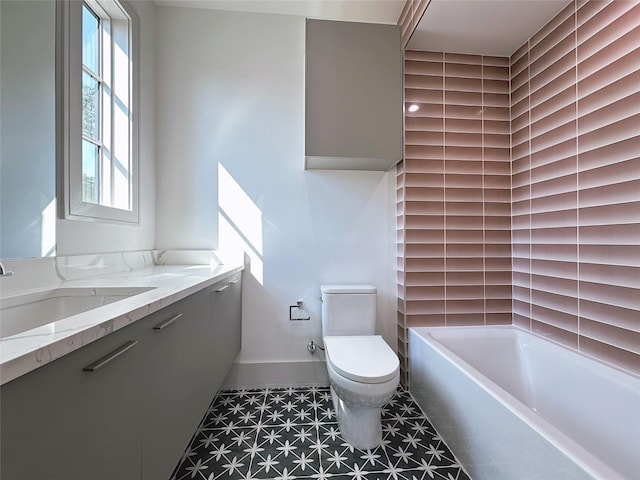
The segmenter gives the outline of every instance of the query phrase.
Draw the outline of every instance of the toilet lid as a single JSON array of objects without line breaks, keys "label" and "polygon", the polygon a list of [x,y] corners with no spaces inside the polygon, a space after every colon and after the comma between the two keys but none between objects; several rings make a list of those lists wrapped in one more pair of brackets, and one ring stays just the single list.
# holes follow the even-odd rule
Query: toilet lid
[{"label": "toilet lid", "polygon": [[339,374],[351,380],[363,383],[382,383],[395,377],[399,369],[399,361],[397,356],[379,334],[369,336],[328,336],[324,338],[327,360]]}]

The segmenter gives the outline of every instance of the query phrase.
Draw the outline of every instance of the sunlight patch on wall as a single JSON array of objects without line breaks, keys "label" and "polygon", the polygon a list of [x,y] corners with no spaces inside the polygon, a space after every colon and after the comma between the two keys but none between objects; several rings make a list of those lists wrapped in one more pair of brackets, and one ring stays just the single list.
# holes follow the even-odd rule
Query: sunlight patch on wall
[{"label": "sunlight patch on wall", "polygon": [[218,216],[219,249],[227,254],[236,255],[246,254],[250,259],[249,271],[259,283],[263,285],[263,243],[262,212],[224,167],[218,163],[218,205],[219,209]]},{"label": "sunlight patch on wall", "polygon": [[41,215],[41,256],[46,257],[55,255],[56,251],[56,197],[42,210]]}]

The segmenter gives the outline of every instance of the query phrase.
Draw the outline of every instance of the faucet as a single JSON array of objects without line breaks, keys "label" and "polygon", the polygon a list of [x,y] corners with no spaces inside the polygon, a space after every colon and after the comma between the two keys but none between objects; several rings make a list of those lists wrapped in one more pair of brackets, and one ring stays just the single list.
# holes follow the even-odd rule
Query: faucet
[{"label": "faucet", "polygon": [[0,277],[6,277],[11,276],[15,273],[12,271],[6,271],[4,266],[0,261]]}]

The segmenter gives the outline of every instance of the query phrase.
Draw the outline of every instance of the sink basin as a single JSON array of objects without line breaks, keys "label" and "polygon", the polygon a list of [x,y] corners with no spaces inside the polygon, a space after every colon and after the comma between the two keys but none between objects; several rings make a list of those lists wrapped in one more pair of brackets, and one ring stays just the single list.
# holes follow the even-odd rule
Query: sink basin
[{"label": "sink basin", "polygon": [[90,310],[149,291],[156,287],[98,287],[94,288],[59,288],[11,297],[0,300],[0,339],[23,332]]}]

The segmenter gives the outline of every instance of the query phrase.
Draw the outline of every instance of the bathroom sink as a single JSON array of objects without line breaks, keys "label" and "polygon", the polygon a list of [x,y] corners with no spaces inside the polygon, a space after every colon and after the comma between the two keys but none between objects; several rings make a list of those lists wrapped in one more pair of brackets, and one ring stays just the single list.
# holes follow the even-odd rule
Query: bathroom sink
[{"label": "bathroom sink", "polygon": [[56,288],[48,290],[5,298],[0,301],[0,339],[33,329],[53,322],[143,293],[156,287],[96,287],[94,288]]}]

